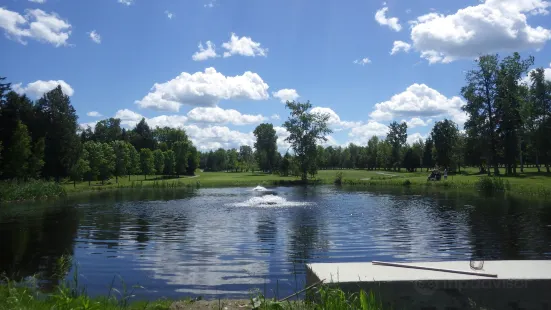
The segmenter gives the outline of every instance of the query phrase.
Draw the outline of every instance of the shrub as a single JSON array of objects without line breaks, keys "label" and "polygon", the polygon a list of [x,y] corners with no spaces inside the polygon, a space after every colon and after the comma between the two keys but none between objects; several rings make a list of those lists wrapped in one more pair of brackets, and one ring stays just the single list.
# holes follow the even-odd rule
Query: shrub
[{"label": "shrub", "polygon": [[0,201],[11,201],[30,200],[46,198],[62,197],[66,195],[66,191],[59,183],[43,181],[33,181],[24,182],[8,181],[0,182]]},{"label": "shrub", "polygon": [[337,172],[336,175],[334,182],[337,185],[341,185],[343,181],[343,173],[341,172]]}]

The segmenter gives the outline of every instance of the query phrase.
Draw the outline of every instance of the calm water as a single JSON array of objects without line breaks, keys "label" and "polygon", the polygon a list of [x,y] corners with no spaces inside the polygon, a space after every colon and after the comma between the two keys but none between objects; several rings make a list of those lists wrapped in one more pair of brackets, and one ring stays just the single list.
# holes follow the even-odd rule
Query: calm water
[{"label": "calm water", "polygon": [[[21,277],[38,274],[47,290],[58,280],[55,272],[58,258],[64,254],[71,255],[78,266],[78,277],[92,295],[107,294],[114,276],[119,275],[129,285],[139,284],[144,287],[135,293],[143,298],[195,296],[214,297],[245,297],[250,289],[257,288],[271,295],[277,290],[280,296],[288,295],[305,284],[304,263],[312,262],[467,260],[473,257],[479,259],[551,259],[551,202],[497,198],[486,198],[473,194],[446,192],[411,195],[400,190],[371,192],[348,190],[327,186],[304,189],[300,187],[273,189],[276,195],[254,193],[250,188],[202,189],[192,191],[150,192],[119,192],[80,197],[64,202],[3,206],[0,210],[0,272]],[[67,277],[72,277],[74,267]]]}]

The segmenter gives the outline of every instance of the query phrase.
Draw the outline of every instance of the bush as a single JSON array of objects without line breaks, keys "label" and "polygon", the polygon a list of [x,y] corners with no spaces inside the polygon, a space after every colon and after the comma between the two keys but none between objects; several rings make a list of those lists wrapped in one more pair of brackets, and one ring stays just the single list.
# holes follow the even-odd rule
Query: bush
[{"label": "bush", "polygon": [[502,178],[496,177],[491,177],[485,176],[487,177],[480,177],[478,181],[476,181],[475,185],[477,189],[481,191],[490,193],[497,192],[502,192],[506,190],[510,190],[510,185],[508,180],[503,180]]},{"label": "bush", "polygon": [[62,197],[66,195],[65,189],[59,184],[54,182],[40,181],[33,181],[24,182],[8,181],[0,182],[0,201],[12,201],[31,200],[45,198]]},{"label": "bush", "polygon": [[341,185],[343,180],[343,173],[341,172],[337,172],[336,175],[334,182],[337,185]]}]

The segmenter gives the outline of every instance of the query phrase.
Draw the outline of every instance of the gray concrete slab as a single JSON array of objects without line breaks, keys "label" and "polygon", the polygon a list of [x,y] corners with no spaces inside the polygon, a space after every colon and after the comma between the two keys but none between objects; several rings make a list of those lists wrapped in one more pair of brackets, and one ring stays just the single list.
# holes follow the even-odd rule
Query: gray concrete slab
[{"label": "gray concrete slab", "polygon": [[472,270],[468,261],[423,262],[415,263],[405,263],[406,265],[477,272],[488,274],[497,274],[497,278],[491,278],[483,276],[378,265],[374,265],[370,262],[362,263],[351,263],[307,264],[307,284],[314,283],[322,279],[326,279],[326,283],[336,286],[348,292],[356,292],[362,289],[366,291],[372,291],[382,300],[385,305],[394,309],[516,309],[551,309],[551,261],[533,260],[525,261],[485,261],[482,270],[477,271]]}]

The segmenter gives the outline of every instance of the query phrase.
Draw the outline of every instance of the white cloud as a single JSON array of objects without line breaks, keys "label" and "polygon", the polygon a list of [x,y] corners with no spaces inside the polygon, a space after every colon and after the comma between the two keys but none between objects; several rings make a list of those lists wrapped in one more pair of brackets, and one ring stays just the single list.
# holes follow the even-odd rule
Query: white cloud
[{"label": "white cloud", "polygon": [[460,58],[475,58],[482,54],[488,54],[503,51],[513,51],[531,49],[541,49],[547,41],[551,39],[551,31],[540,26],[534,27],[528,24],[528,15],[546,14],[550,3],[543,0],[486,0],[485,2],[475,6],[470,6],[459,10],[455,13],[449,15],[430,13],[419,17],[411,23],[411,36],[413,47],[421,53],[421,57],[426,59],[431,63],[448,63]]},{"label": "white cloud", "polygon": [[366,57],[366,58],[356,60],[355,59],[353,63],[356,64],[362,65],[363,66],[372,62],[371,61],[370,59]]},{"label": "white cloud", "polygon": [[274,126],[274,130],[276,131],[277,139],[277,145],[279,152],[283,153],[283,154],[289,151],[290,152],[292,151],[290,143],[286,142],[285,139],[290,135],[286,128],[279,126]]},{"label": "white cloud", "polygon": [[16,92],[20,94],[26,94],[35,99],[41,97],[45,93],[50,91],[60,85],[64,94],[68,96],[73,96],[74,92],[73,88],[69,84],[62,80],[50,80],[48,81],[38,80],[30,83],[28,83],[24,88],[21,83],[12,85],[12,89]]},{"label": "white cloud", "polygon": [[256,124],[260,123],[266,119],[263,115],[255,115],[243,114],[236,110],[232,109],[223,109],[219,107],[198,107],[189,111],[187,114],[189,121],[204,123],[230,124],[237,125],[243,125]]},{"label": "white cloud", "polygon": [[174,16],[175,15],[171,12],[167,10],[166,9],[165,13],[167,16],[167,18],[172,19]]},{"label": "white cloud", "polygon": [[352,128],[348,135],[351,139],[351,142],[362,145],[365,145],[370,138],[374,136],[382,137],[386,137],[389,128],[385,125],[375,121],[371,120],[366,124]]},{"label": "white cloud", "polygon": [[101,42],[101,35],[99,34],[94,30],[93,29],[90,33],[89,31],[89,35],[92,41],[98,44],[102,43]]},{"label": "white cloud", "polygon": [[200,127],[196,125],[191,125],[183,127],[184,128],[192,141],[200,150],[208,150],[220,148],[228,149],[233,148],[238,148],[242,145],[246,145],[253,146],[255,139],[252,132],[246,133],[229,129],[228,127],[218,126]]},{"label": "white cloud", "polygon": [[[545,68],[544,71],[544,75],[546,80],[550,82],[551,82],[551,62],[549,65],[549,68]],[[525,77],[521,79],[521,83],[522,82],[528,85],[531,85],[532,81],[531,83],[530,73],[536,69],[532,69],[534,70],[530,70],[530,71]]]},{"label": "white cloud", "polygon": [[25,17],[18,13],[0,7],[0,28],[3,28],[7,37],[15,40],[22,44],[27,44],[26,38],[30,38],[42,42],[49,43],[57,47],[67,45],[67,41],[71,33],[71,26],[68,22],[63,20],[55,13],[47,13],[39,9],[27,10]]},{"label": "white cloud", "polygon": [[234,76],[225,76],[211,67],[202,72],[198,72],[191,74],[183,72],[175,78],[164,83],[155,83],[150,92],[142,99],[135,102],[140,108],[148,108],[156,110],[173,111],[179,111],[180,105],[185,104],[192,106],[214,106],[221,100],[239,99],[258,100],[264,100],[269,98],[268,90],[269,86],[262,79],[258,74],[248,71],[242,75]]},{"label": "white cloud", "polygon": [[144,117],[140,114],[135,112],[128,109],[124,109],[122,110],[118,110],[115,115],[114,117],[117,118],[121,119],[121,124],[130,127],[136,126],[135,125]]},{"label": "white cloud", "polygon": [[195,53],[191,56],[194,61],[203,61],[212,58],[218,57],[218,56],[215,50],[215,45],[210,41],[205,42],[207,46],[206,50],[204,47],[201,41],[198,46],[199,50],[199,51]]},{"label": "white cloud", "polygon": [[212,0],[205,4],[204,5],[205,8],[213,8],[215,6],[216,2],[216,0]]},{"label": "white cloud", "polygon": [[281,89],[276,92],[272,92],[273,97],[280,99],[281,103],[286,103],[286,101],[293,101],[299,98],[300,97],[296,90],[294,89]]},{"label": "white cloud", "polygon": [[437,91],[424,84],[413,84],[407,88],[404,92],[394,95],[390,100],[376,104],[374,110],[369,116],[376,120],[391,120],[397,117],[440,117],[445,116],[449,117],[461,126],[462,126],[466,119],[466,115],[460,108],[466,103],[460,98],[456,96],[448,98]]},{"label": "white cloud", "polygon": [[387,10],[388,12],[388,7],[383,7],[383,8],[377,11],[375,15],[375,20],[381,25],[385,25],[389,27],[391,29],[397,32],[401,30],[402,26],[399,23],[399,19],[395,17],[387,18],[386,15]]},{"label": "white cloud", "polygon": [[419,141],[420,139],[424,141],[425,141],[428,135],[423,135],[419,133],[414,133],[412,134],[408,134],[407,141],[407,142],[410,146],[414,143]]},{"label": "white cloud", "polygon": [[240,38],[232,32],[231,36],[230,41],[223,43],[222,47],[227,50],[223,55],[223,57],[229,57],[233,55],[251,56],[252,57],[260,56],[267,57],[268,48],[262,48],[260,43],[254,41],[249,37],[242,37]]},{"label": "white cloud", "polygon": [[425,121],[418,117],[414,117],[409,120],[410,121],[404,120],[400,121],[402,122],[406,122],[409,129],[417,127],[424,127],[429,125],[432,121],[432,119],[429,119]]},{"label": "white cloud", "polygon": [[310,110],[311,113],[322,114],[324,114],[329,116],[328,123],[332,128],[338,131],[343,129],[347,129],[362,125],[361,124],[361,122],[357,122],[343,121],[340,119],[339,115],[330,108],[324,107],[315,107]]},{"label": "white cloud", "polygon": [[390,55],[393,55],[401,51],[408,52],[409,52],[411,48],[411,44],[401,41],[394,41],[392,51],[391,49]]},{"label": "white cloud", "polygon": [[129,6],[133,4],[134,2],[134,0],[118,0],[118,4],[119,3]]},{"label": "white cloud", "polygon": [[280,115],[278,114],[273,114],[270,118],[273,120],[280,120]]},{"label": "white cloud", "polygon": [[95,121],[91,122],[83,123],[79,124],[80,129],[84,129],[83,130],[88,128],[89,126],[93,131],[95,127],[95,126],[98,122],[99,121]]},{"label": "white cloud", "polygon": [[104,116],[100,113],[96,111],[89,111],[91,112],[87,112],[86,115],[90,117],[100,117]]},{"label": "white cloud", "polygon": [[42,4],[46,2],[46,0],[29,0],[29,2],[38,3],[38,4]]}]

